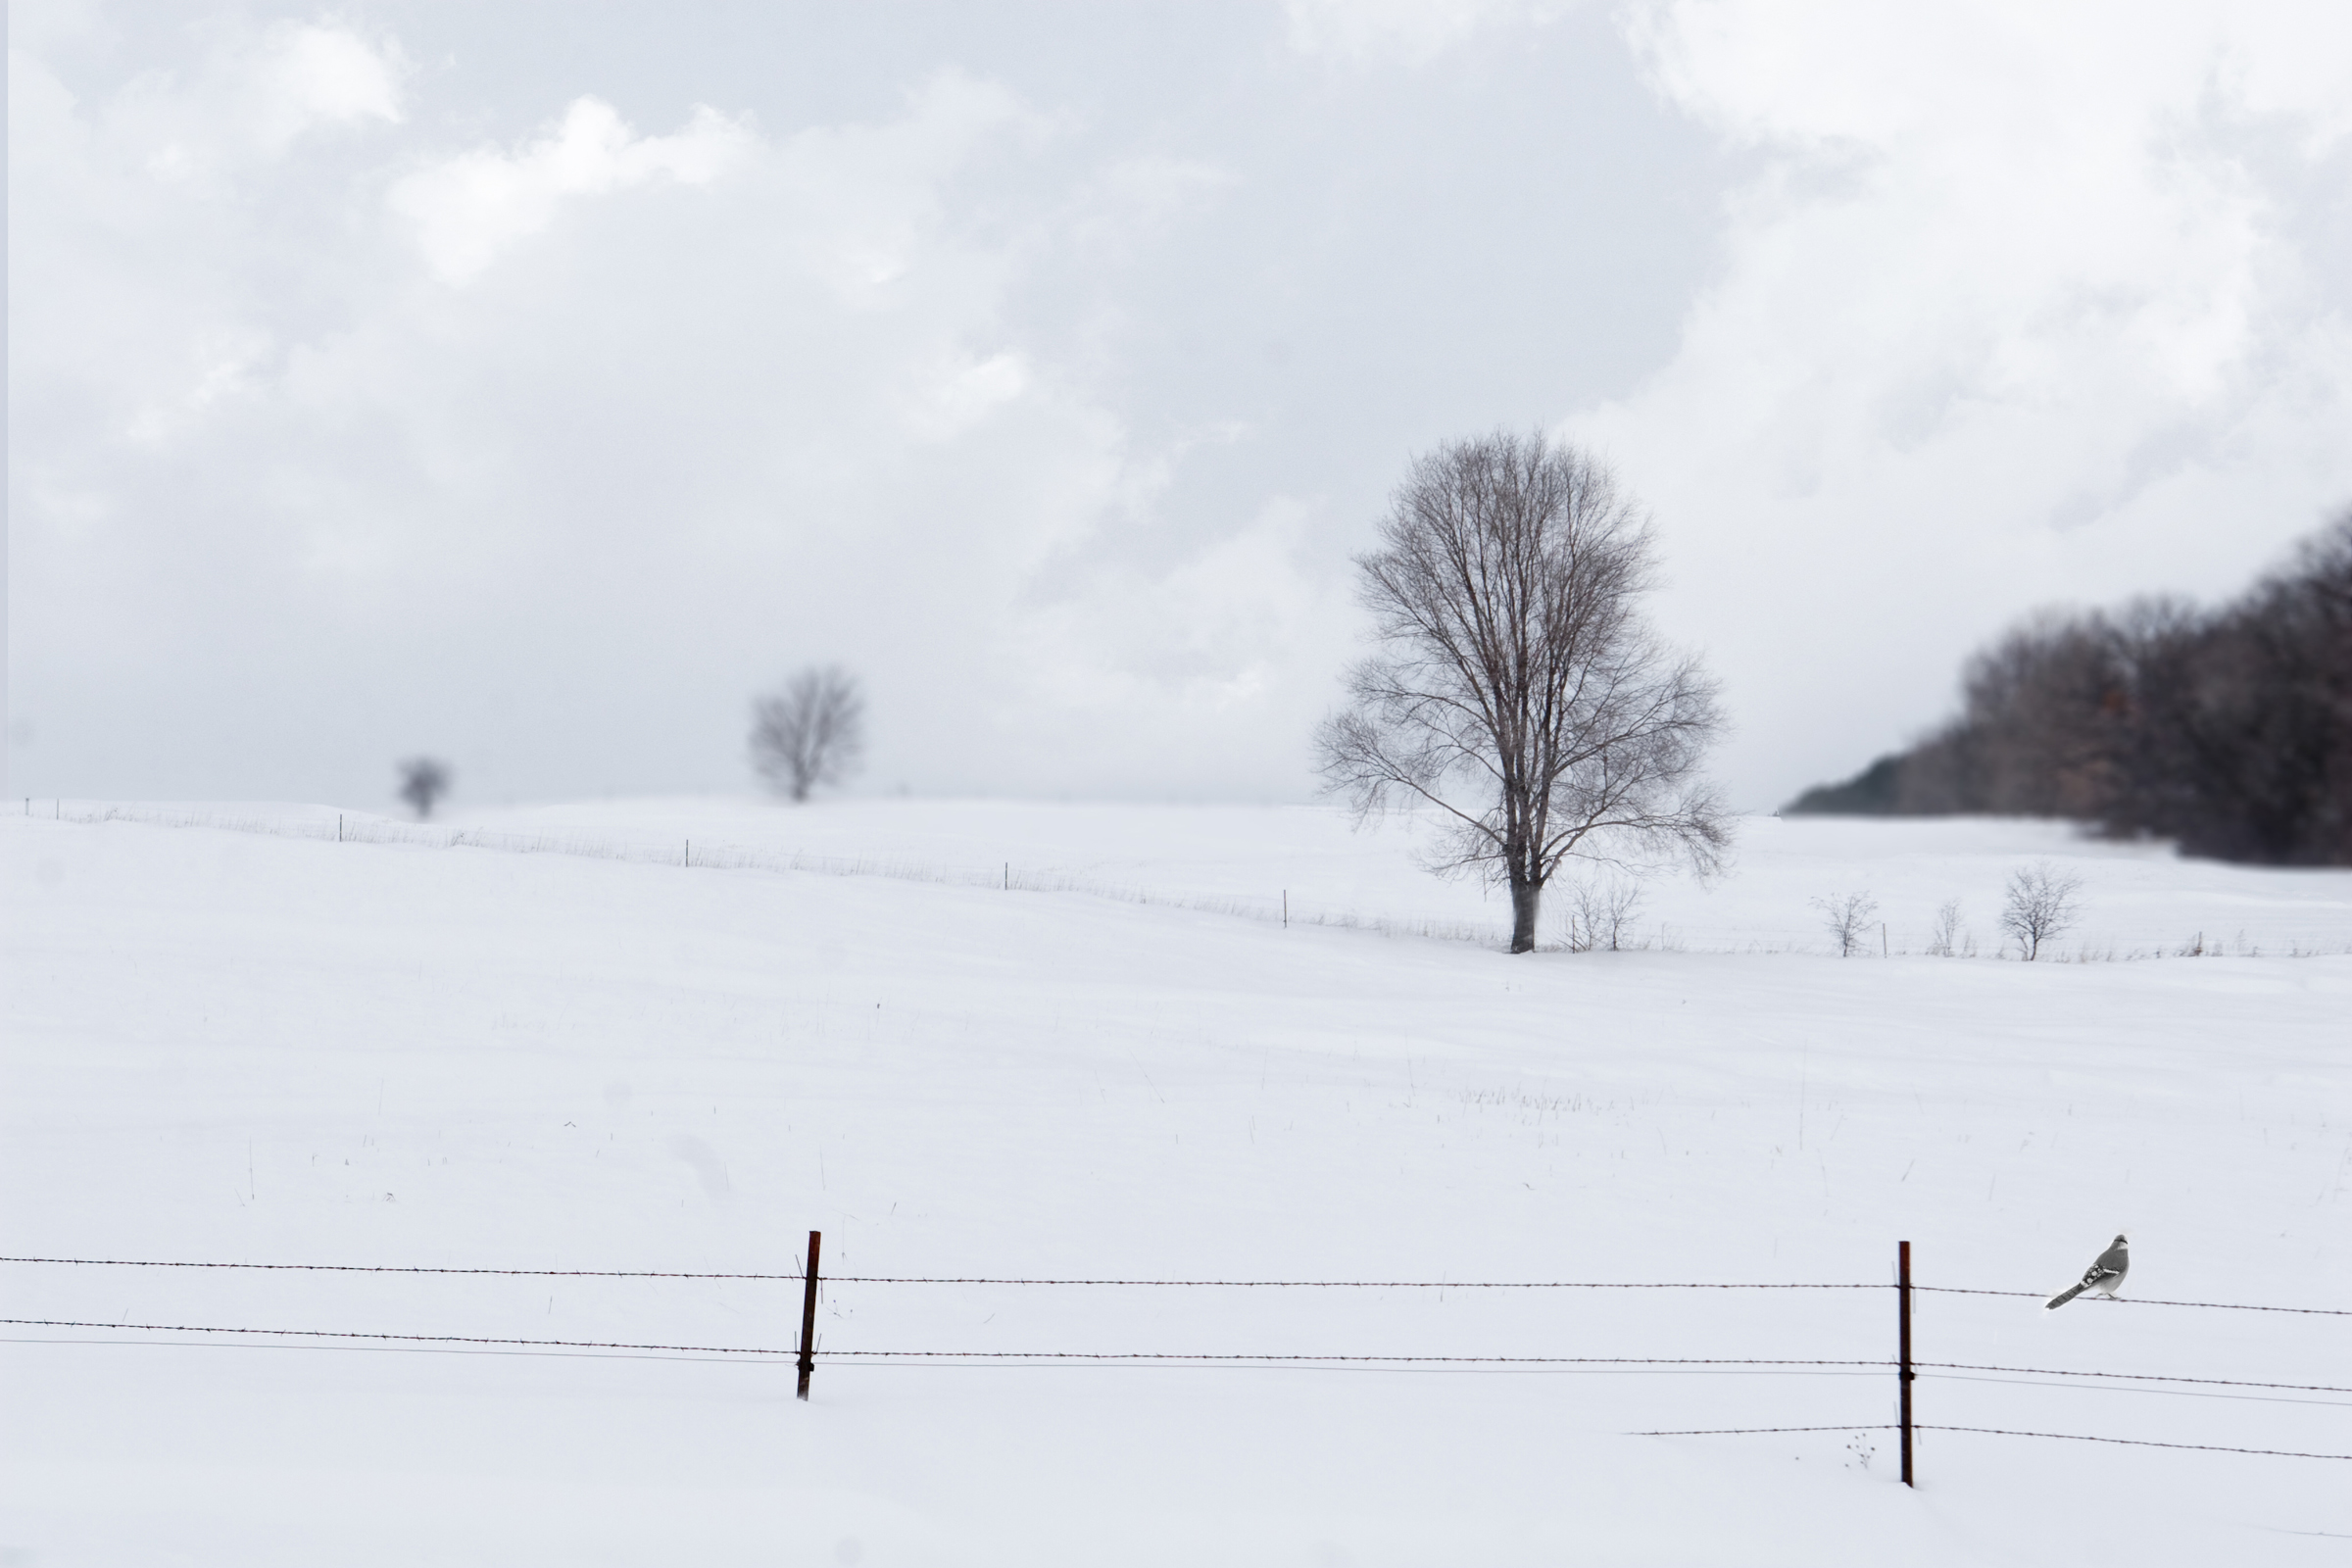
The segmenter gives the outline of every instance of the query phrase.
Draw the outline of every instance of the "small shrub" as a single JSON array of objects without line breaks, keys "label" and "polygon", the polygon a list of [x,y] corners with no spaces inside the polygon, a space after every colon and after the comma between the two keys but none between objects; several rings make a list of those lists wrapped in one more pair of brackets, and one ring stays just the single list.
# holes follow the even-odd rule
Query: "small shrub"
[{"label": "small shrub", "polygon": [[1936,921],[1927,950],[1931,956],[1950,957],[1958,955],[1962,939],[1960,923],[1961,901],[1955,898],[1944,901],[1938,907]]},{"label": "small shrub", "polygon": [[2047,859],[2013,872],[2007,884],[1999,924],[2003,932],[2016,941],[2025,961],[2035,961],[2043,945],[2074,926],[2080,915],[2081,877],[2058,870]]},{"label": "small shrub", "polygon": [[1567,945],[1571,952],[1617,951],[1632,945],[1633,925],[1642,898],[1639,883],[1613,874],[1596,880],[1580,880],[1571,884],[1565,924]]},{"label": "small shrub", "polygon": [[1874,922],[1879,906],[1867,892],[1855,892],[1837,897],[1811,900],[1811,906],[1821,912],[1825,925],[1838,947],[1839,957],[1849,957],[1862,948],[1868,925]]}]

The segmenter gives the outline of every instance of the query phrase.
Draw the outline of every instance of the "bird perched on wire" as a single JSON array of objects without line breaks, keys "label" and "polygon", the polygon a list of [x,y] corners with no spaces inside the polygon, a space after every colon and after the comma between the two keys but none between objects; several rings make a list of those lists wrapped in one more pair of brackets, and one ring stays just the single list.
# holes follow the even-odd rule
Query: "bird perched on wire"
[{"label": "bird perched on wire", "polygon": [[2112,1298],[2129,1272],[2128,1237],[2119,1234],[2111,1245],[2088,1268],[2080,1282],[2055,1296],[2045,1302],[2045,1310],[2054,1310],[2087,1291],[2093,1291]]}]

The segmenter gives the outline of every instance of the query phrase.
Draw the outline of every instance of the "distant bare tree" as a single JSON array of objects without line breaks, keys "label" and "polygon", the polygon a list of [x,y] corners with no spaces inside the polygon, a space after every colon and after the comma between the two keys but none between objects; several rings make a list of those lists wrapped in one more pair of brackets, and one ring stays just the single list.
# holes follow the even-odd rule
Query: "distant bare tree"
[{"label": "distant bare tree", "polygon": [[1672,854],[1705,875],[1718,868],[1731,841],[1728,817],[1699,764],[1722,726],[1715,685],[1695,660],[1667,650],[1646,628],[1635,605],[1652,578],[1653,543],[1641,512],[1604,466],[1564,442],[1504,432],[1446,445],[1413,462],[1380,527],[1380,548],[1357,558],[1360,599],[1373,613],[1380,651],[1349,673],[1350,706],[1323,721],[1316,742],[1326,789],[1348,796],[1361,818],[1397,802],[1435,807],[1449,828],[1429,858],[1438,872],[1474,871],[1510,890],[1513,954],[1534,950],[1541,892],[1565,858],[1576,855],[1633,869]]},{"label": "distant bare tree", "polygon": [[2060,871],[2046,860],[2013,872],[2007,883],[1999,924],[2002,931],[2016,940],[2027,962],[2038,957],[2039,947],[2072,927],[2079,915],[2079,896],[2082,885],[2081,877]]},{"label": "distant bare tree", "polygon": [[453,776],[447,764],[428,757],[417,757],[399,762],[396,766],[401,779],[396,795],[415,810],[419,820],[428,819],[436,803],[451,787]]},{"label": "distant bare tree", "polygon": [[1836,941],[1840,957],[1849,957],[1863,947],[1868,925],[1874,922],[1879,906],[1873,897],[1867,893],[1851,893],[1837,897],[1811,900],[1811,906],[1822,913],[1825,926]]},{"label": "distant bare tree", "polygon": [[807,801],[813,786],[840,782],[857,764],[863,749],[863,699],[856,679],[838,665],[805,667],[779,691],[755,701],[750,746],[754,765],[772,787],[798,803]]}]

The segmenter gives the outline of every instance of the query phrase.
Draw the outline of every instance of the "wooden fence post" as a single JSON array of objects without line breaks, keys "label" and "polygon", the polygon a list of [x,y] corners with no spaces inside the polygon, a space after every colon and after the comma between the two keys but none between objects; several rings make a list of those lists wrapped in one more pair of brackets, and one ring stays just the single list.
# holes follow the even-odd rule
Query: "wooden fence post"
[{"label": "wooden fence post", "polygon": [[1898,1369],[1900,1458],[1901,1480],[1905,1486],[1915,1486],[1914,1451],[1911,1290],[1911,1244],[1906,1240],[1898,1243]]},{"label": "wooden fence post", "polygon": [[[813,1343],[818,1287],[821,1233],[812,1230],[808,1236],[802,1329],[798,1365],[797,1397],[804,1401],[808,1398],[813,1363]],[[1909,1474],[1906,1449],[1906,1480]]]}]

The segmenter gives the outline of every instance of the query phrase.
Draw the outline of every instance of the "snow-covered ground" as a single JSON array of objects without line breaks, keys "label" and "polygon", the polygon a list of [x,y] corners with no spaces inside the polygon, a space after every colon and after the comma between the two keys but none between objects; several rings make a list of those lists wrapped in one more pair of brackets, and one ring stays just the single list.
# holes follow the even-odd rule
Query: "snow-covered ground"
[{"label": "snow-covered ground", "polygon": [[[1274,921],[1321,922],[1500,942],[1507,934],[1507,901],[1473,878],[1433,879],[1420,855],[1434,824],[1405,815],[1359,826],[1347,811],[1329,807],[1164,806],[849,800],[797,808],[751,797],[608,802],[466,811],[424,825],[316,806],[23,802],[28,815],[231,824],[244,829],[332,837],[341,829],[381,840],[548,851],[711,867],[796,868],[1024,891],[1076,891]],[[2260,870],[2180,858],[2166,845],[2103,843],[2062,823],[1960,818],[1908,821],[1759,817],[1741,823],[1735,874],[1702,884],[1672,876],[1647,882],[1624,934],[1628,945],[1692,952],[1830,952],[1817,903],[1860,892],[1878,904],[1870,940],[1889,956],[1926,953],[1945,902],[1960,902],[1962,950],[1989,958],[2004,950],[1996,919],[2010,873],[2045,861],[2082,881],[2082,918],[2044,957],[2100,961],[2196,953],[2261,956],[2352,952],[2352,875],[2334,871]],[[1572,881],[1609,882],[1606,866],[1568,871],[1548,902],[1544,940],[1561,944]]]},{"label": "snow-covered ground", "polygon": [[[483,842],[632,846],[640,860],[304,838],[331,809],[178,808],[271,832],[5,818],[5,1252],[16,1255],[789,1273],[811,1227],[843,1275],[1883,1283],[1907,1237],[1922,1284],[2044,1292],[2070,1281],[2117,1229],[2133,1237],[2132,1297],[2350,1307],[2352,874],[2224,868],[2028,823],[1753,821],[1730,878],[1651,892],[1637,952],[1506,957],[1488,945],[1309,923],[1316,915],[1412,929],[1499,928],[1499,906],[1414,868],[1409,824],[1364,834],[1315,808],[657,801],[479,813],[452,825]],[[170,1332],[13,1327],[0,1354],[0,1561],[12,1564],[1671,1563],[2341,1562],[2352,1526],[2346,1463],[1927,1432],[1916,1493],[1892,1481],[1892,1380],[1883,1368],[852,1364],[859,1349],[1886,1360],[1895,1338],[1890,1292],[1186,1291],[841,1284],[826,1290],[815,1399],[798,1405],[785,1360],[333,1347]],[[8,1317],[783,1348],[798,1330],[797,1284],[154,1270],[0,1263]],[[2346,1318],[1936,1294],[1920,1299],[1923,1361],[2352,1386]],[[2352,1395],[1934,1369],[1916,1385],[1924,1423],[2352,1454]],[[2001,879],[2045,857],[2085,880],[2069,958],[2224,948],[2224,956],[2028,965],[1989,957]],[[1808,900],[1856,891],[1879,900],[1889,957],[1832,958]],[[1956,896],[1984,957],[1920,956],[1938,903]],[[804,872],[659,863],[671,839],[729,864],[804,856]],[[1828,1426],[1786,1435],[1654,1438],[1639,1430]]]}]

